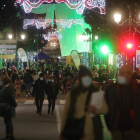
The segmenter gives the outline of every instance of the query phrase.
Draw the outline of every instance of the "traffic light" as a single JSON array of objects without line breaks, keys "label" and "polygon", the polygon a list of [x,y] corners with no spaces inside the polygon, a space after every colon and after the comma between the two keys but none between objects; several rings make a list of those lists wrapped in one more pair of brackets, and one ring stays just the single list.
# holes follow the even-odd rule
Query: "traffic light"
[{"label": "traffic light", "polygon": [[105,55],[109,53],[110,51],[106,45],[103,45],[101,48],[101,52]]},{"label": "traffic light", "polygon": [[127,49],[132,49],[133,48],[133,44],[131,43],[127,43],[126,45]]}]

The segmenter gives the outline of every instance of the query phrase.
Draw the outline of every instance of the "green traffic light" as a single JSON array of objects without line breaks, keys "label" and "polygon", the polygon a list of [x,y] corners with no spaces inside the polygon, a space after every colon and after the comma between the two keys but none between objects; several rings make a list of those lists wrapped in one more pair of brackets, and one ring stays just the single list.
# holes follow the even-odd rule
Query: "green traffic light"
[{"label": "green traffic light", "polygon": [[107,55],[110,51],[106,45],[103,45],[101,48],[101,52],[105,55]]}]

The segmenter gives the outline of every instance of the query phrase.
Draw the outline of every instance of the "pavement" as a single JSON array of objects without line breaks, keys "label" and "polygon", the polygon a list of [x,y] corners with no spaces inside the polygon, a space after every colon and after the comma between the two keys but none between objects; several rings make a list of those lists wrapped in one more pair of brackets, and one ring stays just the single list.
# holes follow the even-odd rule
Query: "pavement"
[{"label": "pavement", "polygon": [[[36,114],[36,109],[34,97],[25,97],[25,93],[26,92],[22,91],[21,96],[16,98],[18,105],[16,109],[16,118],[13,118],[14,129],[14,133],[16,140],[58,140],[59,135],[60,131],[60,127],[61,119],[62,114],[65,103],[65,95],[60,93],[58,96],[58,98],[56,101],[55,111],[55,115],[50,115],[47,113],[48,107],[47,103],[48,104],[47,98],[45,95],[45,99],[42,112],[42,115],[40,116]],[[3,118],[0,118],[0,140],[5,137],[5,126],[3,120]],[[106,127],[103,117],[102,119],[104,127],[105,125],[104,130],[105,140],[111,140],[110,134]]]}]

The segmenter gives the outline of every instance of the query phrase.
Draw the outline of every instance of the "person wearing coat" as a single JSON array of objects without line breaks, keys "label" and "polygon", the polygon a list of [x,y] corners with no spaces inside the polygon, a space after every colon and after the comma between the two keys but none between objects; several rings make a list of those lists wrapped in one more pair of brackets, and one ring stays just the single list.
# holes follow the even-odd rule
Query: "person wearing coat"
[{"label": "person wearing coat", "polygon": [[[91,95],[99,91],[93,84],[93,78],[91,72],[84,66],[80,66],[79,71],[78,78],[79,80],[77,84],[67,95],[66,102],[63,113],[62,117],[60,135],[59,140],[73,140],[71,139],[66,139],[63,134],[64,131],[68,120],[71,119],[79,119],[84,117],[85,115],[85,120],[84,124],[83,129],[84,132],[81,135],[82,138],[75,140],[103,140],[103,128],[102,123],[100,117],[100,115],[103,115],[107,113],[108,112],[108,108],[105,100],[104,98],[101,107],[102,108],[95,108],[97,107],[91,105]],[[91,117],[91,113],[95,114],[95,117]],[[86,111],[85,112],[85,107],[88,110]],[[86,106],[87,103],[87,108]]]},{"label": "person wearing coat", "polygon": [[39,78],[35,83],[35,100],[37,109],[36,113],[40,115],[41,115],[43,103],[44,101],[44,95],[46,88],[46,82],[44,78],[44,74],[41,73],[39,76]]},{"label": "person wearing coat", "polygon": [[[3,117],[4,118],[4,122],[6,126],[6,136],[5,140],[14,140],[13,125],[12,120],[13,116],[14,118],[16,114],[15,113],[15,108],[17,105],[16,101],[15,100],[15,95],[16,95],[14,87],[11,81],[8,77],[4,76],[3,75],[0,79],[2,83],[2,90],[0,92],[0,117]],[[7,107],[3,109],[2,106],[4,103],[6,106]]]},{"label": "person wearing coat", "polygon": [[112,133],[113,140],[140,140],[140,86],[136,81],[132,79],[133,74],[133,70],[132,66],[128,65],[124,65],[119,71],[119,75],[117,75],[117,82],[114,84],[108,87],[105,94],[105,98],[109,108],[109,112],[105,115],[105,120],[108,128]]},{"label": "person wearing coat", "polygon": [[[55,100],[56,101],[59,90],[58,84],[56,79],[53,75],[51,78],[51,82],[50,80],[48,84],[48,89],[47,96],[49,104],[48,105],[48,113],[49,115],[51,110],[51,114],[54,115],[55,104]],[[52,106],[52,111],[51,109]]]}]

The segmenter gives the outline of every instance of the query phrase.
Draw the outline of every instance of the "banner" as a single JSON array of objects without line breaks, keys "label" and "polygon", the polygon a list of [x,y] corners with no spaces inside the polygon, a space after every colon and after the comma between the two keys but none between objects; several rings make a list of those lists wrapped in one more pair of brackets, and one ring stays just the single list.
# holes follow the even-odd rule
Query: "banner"
[{"label": "banner", "polygon": [[77,68],[78,70],[81,63],[80,58],[80,57],[77,51],[75,50],[74,49],[71,53],[71,55],[72,59],[75,64],[75,65]]}]

